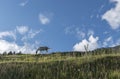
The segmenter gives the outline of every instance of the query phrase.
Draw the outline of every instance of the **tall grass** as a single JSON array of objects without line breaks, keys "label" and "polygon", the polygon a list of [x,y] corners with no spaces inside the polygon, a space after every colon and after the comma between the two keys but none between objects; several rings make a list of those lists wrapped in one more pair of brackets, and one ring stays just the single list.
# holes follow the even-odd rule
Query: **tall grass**
[{"label": "tall grass", "polygon": [[93,54],[89,54],[82,56],[79,54],[74,52],[74,54],[69,53],[65,54],[57,53],[58,54],[42,55],[36,55],[38,56],[32,55],[27,55],[27,58],[26,55],[11,55],[1,56],[0,63],[0,79],[119,79],[120,77],[120,55],[119,51],[117,54],[111,53],[113,54],[97,54],[91,55]]}]

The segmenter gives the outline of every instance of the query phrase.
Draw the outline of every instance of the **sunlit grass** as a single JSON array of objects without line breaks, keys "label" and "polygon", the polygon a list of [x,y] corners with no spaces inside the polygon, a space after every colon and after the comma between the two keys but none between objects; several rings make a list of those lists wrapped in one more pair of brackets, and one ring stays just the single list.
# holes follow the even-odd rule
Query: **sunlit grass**
[{"label": "sunlit grass", "polygon": [[66,60],[72,61],[73,60],[74,62],[74,59],[77,63],[78,61],[81,62],[85,62],[89,61],[87,62],[91,61],[96,60],[96,59],[105,57],[110,56],[120,56],[120,54],[118,53],[116,54],[106,54],[96,55],[92,55],[90,54],[79,57],[78,55],[78,57],[74,56],[71,56],[67,55],[69,56],[65,55],[67,56],[62,56],[58,54],[52,55],[48,56],[50,55],[45,56],[39,55],[38,56],[34,55],[26,55],[28,56],[24,55],[7,55],[2,57],[0,61],[0,63],[5,62],[46,62],[61,61],[68,61]]},{"label": "sunlit grass", "polygon": [[114,70],[113,72],[112,70],[109,77],[112,79],[120,79],[120,70]]},{"label": "sunlit grass", "polygon": [[57,54],[43,55],[9,55],[1,56],[0,63],[0,79],[37,79],[99,79],[97,78],[104,79],[118,79],[120,78],[119,74],[120,76],[120,53],[114,54],[96,54],[98,55],[87,54],[83,56],[67,55],[62,55],[58,53],[59,54],[55,53]]}]

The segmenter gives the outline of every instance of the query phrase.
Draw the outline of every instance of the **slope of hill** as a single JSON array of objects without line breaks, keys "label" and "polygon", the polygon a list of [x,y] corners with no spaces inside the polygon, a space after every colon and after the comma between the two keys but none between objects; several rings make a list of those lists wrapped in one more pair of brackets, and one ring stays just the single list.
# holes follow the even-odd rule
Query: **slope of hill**
[{"label": "slope of hill", "polygon": [[114,51],[120,51],[120,45],[113,47],[110,48]]},{"label": "slope of hill", "polygon": [[[93,54],[95,55],[90,54],[86,54],[82,56],[80,55],[82,54],[76,54],[80,52],[76,52],[75,56],[74,53],[70,54],[72,53],[67,54],[65,53],[59,54],[61,53],[56,53],[48,55],[36,55],[38,56],[32,55],[11,55],[1,56],[0,63],[0,79],[120,79],[120,51],[117,51],[117,53],[113,53],[105,54],[107,53],[97,54]],[[98,50],[96,53],[99,52]]]}]

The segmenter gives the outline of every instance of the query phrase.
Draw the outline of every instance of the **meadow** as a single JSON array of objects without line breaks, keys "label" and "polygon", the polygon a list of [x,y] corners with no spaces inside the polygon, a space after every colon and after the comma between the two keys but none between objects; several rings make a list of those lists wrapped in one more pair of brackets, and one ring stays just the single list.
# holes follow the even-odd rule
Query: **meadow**
[{"label": "meadow", "polygon": [[40,55],[20,54],[22,55],[1,55],[0,58],[0,79],[120,79],[120,52],[118,51],[115,53],[98,53],[98,51],[94,51],[94,53],[90,53],[84,54],[83,55],[79,52],[70,52],[62,53],[56,52],[52,54]]}]

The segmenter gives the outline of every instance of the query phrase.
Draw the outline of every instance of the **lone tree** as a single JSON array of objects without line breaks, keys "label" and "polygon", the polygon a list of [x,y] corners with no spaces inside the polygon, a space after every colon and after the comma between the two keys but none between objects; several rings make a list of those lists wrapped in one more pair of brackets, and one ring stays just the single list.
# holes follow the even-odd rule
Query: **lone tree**
[{"label": "lone tree", "polygon": [[36,51],[36,55],[38,52],[38,51],[42,52],[40,51],[44,51],[48,52],[48,49],[51,49],[46,46],[42,46],[44,47],[39,47]]}]

